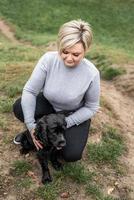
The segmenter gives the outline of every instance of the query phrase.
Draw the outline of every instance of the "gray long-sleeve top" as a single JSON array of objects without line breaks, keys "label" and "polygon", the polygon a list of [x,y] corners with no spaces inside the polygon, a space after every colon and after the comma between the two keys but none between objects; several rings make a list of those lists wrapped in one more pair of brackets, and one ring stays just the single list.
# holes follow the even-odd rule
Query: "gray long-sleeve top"
[{"label": "gray long-sleeve top", "polygon": [[92,117],[95,114],[99,107],[100,87],[100,77],[98,69],[88,60],[84,57],[81,61],[77,66],[71,67],[66,66],[56,50],[51,52],[48,52],[43,55],[38,62],[29,79],[25,85],[23,90],[21,103],[24,115],[24,120],[26,125],[29,130],[35,128],[35,121],[34,117],[36,102],[36,97],[42,89],[44,95],[52,105],[56,111],[69,110],[76,110],[71,114],[65,118],[67,123],[67,128],[68,128],[74,125],[78,125]]}]

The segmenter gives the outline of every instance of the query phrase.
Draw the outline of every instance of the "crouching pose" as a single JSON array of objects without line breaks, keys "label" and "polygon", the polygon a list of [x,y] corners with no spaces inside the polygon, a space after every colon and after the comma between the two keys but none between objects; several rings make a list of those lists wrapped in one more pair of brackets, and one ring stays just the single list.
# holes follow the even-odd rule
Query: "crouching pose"
[{"label": "crouching pose", "polygon": [[[76,161],[81,159],[83,151],[87,141],[91,119],[91,118],[97,111],[99,107],[100,87],[100,78],[98,69],[89,60],[84,57],[91,44],[92,38],[92,32],[89,24],[81,20],[72,20],[62,25],[59,30],[57,42],[57,51],[46,52],[39,60],[29,79],[25,85],[23,90],[22,97],[15,102],[13,106],[13,110],[16,117],[23,122],[24,122],[31,136],[33,143],[38,150],[43,148],[43,146],[39,139],[34,135],[37,121],[43,116],[58,112],[69,113],[65,118],[66,128],[64,135],[67,144],[62,149],[62,156],[65,161]],[[20,144],[22,139],[23,133],[19,133],[14,139],[14,144]]]}]

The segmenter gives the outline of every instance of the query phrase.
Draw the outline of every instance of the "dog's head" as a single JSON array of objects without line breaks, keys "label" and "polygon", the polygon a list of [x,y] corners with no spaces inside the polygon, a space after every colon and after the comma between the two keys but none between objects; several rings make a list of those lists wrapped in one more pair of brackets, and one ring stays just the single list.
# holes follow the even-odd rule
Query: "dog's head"
[{"label": "dog's head", "polygon": [[50,145],[54,146],[58,150],[65,146],[66,145],[66,141],[64,135],[64,134],[66,127],[65,115],[63,114],[58,113],[54,114],[51,114],[43,116],[37,123],[36,130],[36,135],[39,140],[45,145],[43,146]]}]

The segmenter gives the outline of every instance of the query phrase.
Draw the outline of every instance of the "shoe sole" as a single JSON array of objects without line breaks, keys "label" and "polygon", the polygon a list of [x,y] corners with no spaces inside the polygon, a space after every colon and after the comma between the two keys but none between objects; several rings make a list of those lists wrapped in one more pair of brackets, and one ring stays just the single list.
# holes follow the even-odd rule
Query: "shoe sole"
[{"label": "shoe sole", "polygon": [[13,143],[17,145],[20,145],[21,143],[22,142],[17,142],[14,137]]}]

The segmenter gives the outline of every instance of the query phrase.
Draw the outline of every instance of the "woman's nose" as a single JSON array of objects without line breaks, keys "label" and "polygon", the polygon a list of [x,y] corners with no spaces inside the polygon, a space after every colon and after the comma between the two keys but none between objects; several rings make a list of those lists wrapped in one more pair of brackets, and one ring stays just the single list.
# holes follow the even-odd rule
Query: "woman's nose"
[{"label": "woman's nose", "polygon": [[70,54],[68,54],[67,59],[68,61],[72,61],[72,55]]}]

